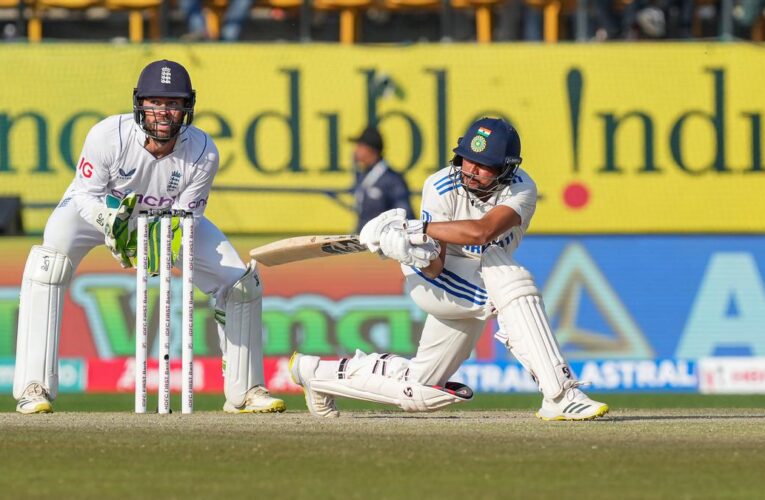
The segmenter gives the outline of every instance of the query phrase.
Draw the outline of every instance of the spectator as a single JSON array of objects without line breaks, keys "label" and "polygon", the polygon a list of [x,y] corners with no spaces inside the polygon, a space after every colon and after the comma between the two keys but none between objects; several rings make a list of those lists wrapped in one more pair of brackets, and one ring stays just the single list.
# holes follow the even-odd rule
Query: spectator
[{"label": "spectator", "polygon": [[765,0],[739,0],[735,5],[733,9],[733,17],[737,24],[750,32],[762,15],[763,15],[765,7]]},{"label": "spectator", "polygon": [[615,2],[608,0],[596,0],[594,3],[594,15],[596,22],[595,39],[601,41],[618,39],[621,35],[621,15],[616,9]]},{"label": "spectator", "polygon": [[694,0],[634,0],[625,7],[623,15],[623,30],[626,39],[659,39],[675,38],[686,39],[691,37],[691,27],[693,16]]},{"label": "spectator", "polygon": [[[235,41],[239,40],[242,29],[249,16],[252,0],[230,0],[226,9],[220,34],[221,41]],[[207,28],[203,11],[203,0],[180,0],[180,7],[187,21],[189,31],[183,38],[189,40],[208,40],[212,38]]]},{"label": "spectator", "polygon": [[381,135],[375,127],[369,126],[358,137],[349,139],[356,144],[353,157],[356,174],[355,183],[353,189],[355,200],[355,208],[358,216],[356,233],[360,231],[367,222],[383,212],[396,208],[403,208],[411,219],[413,217],[408,187],[402,175],[390,168],[383,158],[383,140]]}]

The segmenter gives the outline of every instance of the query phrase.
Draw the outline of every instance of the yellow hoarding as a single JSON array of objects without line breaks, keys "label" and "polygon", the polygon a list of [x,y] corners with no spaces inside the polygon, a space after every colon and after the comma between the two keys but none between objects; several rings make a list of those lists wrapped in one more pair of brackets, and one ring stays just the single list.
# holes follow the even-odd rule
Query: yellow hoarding
[{"label": "yellow hoarding", "polygon": [[198,94],[196,124],[214,136],[223,159],[207,215],[228,232],[289,233],[346,232],[354,226],[348,191],[352,183],[351,144],[346,140],[370,122],[377,122],[385,137],[387,156],[393,166],[406,174],[416,208],[423,179],[448,162],[451,148],[467,125],[481,115],[501,115],[515,124],[521,134],[523,166],[539,184],[541,198],[532,228],[535,233],[756,232],[765,230],[761,197],[765,184],[762,154],[765,56],[758,47],[746,44],[678,44],[536,45],[532,44],[456,45],[420,45],[405,47],[346,47],[323,45],[166,45],[129,46],[78,44],[1,47],[0,61],[0,195],[20,194],[26,206],[24,221],[29,230],[38,231],[70,181],[86,131],[101,117],[131,110],[131,92],[141,68],[149,61],[165,57],[186,64]]}]

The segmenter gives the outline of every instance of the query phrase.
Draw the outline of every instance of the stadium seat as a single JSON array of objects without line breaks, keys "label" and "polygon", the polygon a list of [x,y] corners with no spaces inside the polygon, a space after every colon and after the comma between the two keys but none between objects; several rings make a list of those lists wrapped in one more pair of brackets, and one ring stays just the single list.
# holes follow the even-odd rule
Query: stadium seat
[{"label": "stadium seat", "polygon": [[524,3],[529,6],[541,9],[543,13],[543,38],[546,43],[556,43],[561,37],[560,21],[561,12],[572,12],[576,10],[577,4],[577,0],[524,0]]},{"label": "stadium seat", "polygon": [[304,0],[256,0],[255,6],[260,7],[265,7],[271,9],[271,19],[286,20],[288,15],[293,15],[300,18],[300,24],[299,28],[301,36],[305,40],[310,39],[310,3],[305,6],[307,10],[303,11],[304,5]]},{"label": "stadium seat", "polygon": [[492,41],[493,11],[494,7],[500,4],[504,0],[451,0],[451,4],[454,9],[475,9],[476,34],[476,38],[479,43],[488,43]]},{"label": "stadium seat", "polygon": [[343,44],[353,44],[359,40],[361,32],[361,24],[359,16],[360,13],[372,6],[372,0],[314,0],[313,5],[315,9],[324,10],[338,10],[340,13],[340,42]]},{"label": "stadium seat", "polygon": [[20,1],[18,0],[0,0],[0,9],[5,10],[15,9],[18,10]]},{"label": "stadium seat", "polygon": [[383,6],[387,9],[393,10],[406,9],[435,9],[440,8],[442,4],[441,0],[383,0]]},{"label": "stadium seat", "polygon": [[[694,0],[693,15],[691,31],[694,38],[700,38],[704,36],[704,23],[701,15],[700,14],[703,8],[711,6],[718,10],[718,0]],[[717,16],[719,21],[719,10],[716,16]]]},{"label": "stadium seat", "polygon": [[102,0],[32,0],[32,14],[28,23],[28,38],[30,42],[38,42],[42,40],[42,17],[46,9],[54,8],[58,8],[70,10],[85,10],[89,8],[104,5]]},{"label": "stadium seat", "polygon": [[440,16],[440,31],[442,40],[447,40],[452,35],[446,31],[451,31],[447,23],[449,22],[446,16],[451,15],[451,12],[444,12],[444,1],[448,2],[451,0],[377,0],[374,7],[393,13],[401,12],[406,14],[417,13],[422,13],[428,15],[432,15],[436,14]]},{"label": "stadium seat", "polygon": [[144,12],[148,10],[149,30],[149,35],[151,40],[156,41],[160,39],[159,19],[162,0],[106,0],[106,6],[111,10],[129,10],[129,37],[130,41],[135,43],[142,42],[144,38]]},{"label": "stadium seat", "polygon": [[752,41],[761,42],[765,41],[765,15],[760,15],[760,16],[753,26],[752,28],[751,37]]},{"label": "stadium seat", "polygon": [[301,0],[260,0],[256,3],[259,5],[286,10],[298,9],[298,8],[302,7],[303,1]]},{"label": "stadium seat", "polygon": [[228,5],[228,0],[203,0],[205,23],[209,37],[213,40],[219,40],[222,24],[222,20]]},{"label": "stadium seat", "polygon": [[24,5],[20,2],[28,3],[23,0],[0,0],[0,14],[5,22],[10,22],[23,21],[24,15]]}]

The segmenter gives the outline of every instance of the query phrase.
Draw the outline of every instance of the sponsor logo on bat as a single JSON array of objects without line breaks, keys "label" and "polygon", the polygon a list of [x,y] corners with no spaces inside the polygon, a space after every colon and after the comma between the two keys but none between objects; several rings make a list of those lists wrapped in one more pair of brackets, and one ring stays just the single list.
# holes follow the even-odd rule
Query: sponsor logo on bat
[{"label": "sponsor logo on bat", "polygon": [[358,240],[348,240],[346,241],[342,241],[326,243],[322,245],[321,249],[324,253],[333,254],[344,254],[361,252],[366,250],[366,246],[358,242]]}]

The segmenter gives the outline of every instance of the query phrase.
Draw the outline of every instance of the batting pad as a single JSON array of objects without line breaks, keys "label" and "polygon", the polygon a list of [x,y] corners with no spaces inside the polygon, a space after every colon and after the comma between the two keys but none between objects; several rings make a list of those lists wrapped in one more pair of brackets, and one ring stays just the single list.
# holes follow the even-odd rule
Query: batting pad
[{"label": "batting pad", "polygon": [[66,255],[59,253],[54,249],[35,245],[32,249],[27,260],[23,276],[20,299],[16,360],[13,394],[16,399],[20,399],[26,387],[33,382],[41,383],[54,400],[58,389],[58,340],[60,333],[64,296],[72,275],[72,263]]},{"label": "batting pad", "polygon": [[400,381],[376,374],[358,374],[346,379],[330,380],[322,380],[318,379],[311,381],[311,389],[320,393],[374,402],[394,405],[408,412],[426,412],[433,411],[451,404],[471,400],[474,392],[467,386],[454,382],[447,382],[444,387],[436,386],[428,386],[404,381]]},{"label": "batting pad", "polygon": [[244,403],[247,391],[257,385],[264,385],[262,350],[262,289],[254,265],[250,264],[244,276],[233,285],[226,298],[225,341],[225,352],[224,392],[228,402],[238,407]]},{"label": "batting pad", "polygon": [[522,364],[532,372],[546,398],[553,399],[559,396],[564,390],[564,382],[571,379],[571,372],[561,353],[545,312],[540,293],[531,274],[519,265],[502,249],[492,247],[485,252],[482,257],[484,283],[488,292],[498,311],[498,319],[507,339],[506,345]]}]

